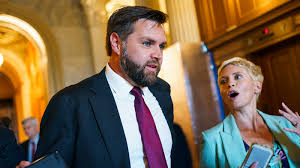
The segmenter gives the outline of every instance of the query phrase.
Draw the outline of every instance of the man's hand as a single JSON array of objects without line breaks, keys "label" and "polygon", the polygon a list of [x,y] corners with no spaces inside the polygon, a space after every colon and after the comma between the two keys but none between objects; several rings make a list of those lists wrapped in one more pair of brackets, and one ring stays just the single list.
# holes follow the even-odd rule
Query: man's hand
[{"label": "man's hand", "polygon": [[295,112],[295,113],[288,108],[284,103],[282,103],[282,107],[283,107],[285,111],[279,109],[279,113],[292,123],[292,124],[295,128],[294,129],[288,128],[284,128],[284,130],[296,133],[297,134],[300,136],[300,117],[298,113],[299,112]]},{"label": "man's hand", "polygon": [[31,164],[30,162],[26,161],[21,161],[18,166],[15,167],[18,168],[25,168]]}]

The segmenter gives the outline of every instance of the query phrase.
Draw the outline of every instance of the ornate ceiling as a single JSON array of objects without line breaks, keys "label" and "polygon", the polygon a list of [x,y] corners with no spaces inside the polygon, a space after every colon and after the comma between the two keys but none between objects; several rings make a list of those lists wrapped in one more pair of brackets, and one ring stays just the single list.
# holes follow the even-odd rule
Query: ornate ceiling
[{"label": "ornate ceiling", "polygon": [[0,47],[6,47],[15,43],[16,43],[26,40],[26,38],[22,35],[16,31],[5,27],[1,27],[0,25]]}]

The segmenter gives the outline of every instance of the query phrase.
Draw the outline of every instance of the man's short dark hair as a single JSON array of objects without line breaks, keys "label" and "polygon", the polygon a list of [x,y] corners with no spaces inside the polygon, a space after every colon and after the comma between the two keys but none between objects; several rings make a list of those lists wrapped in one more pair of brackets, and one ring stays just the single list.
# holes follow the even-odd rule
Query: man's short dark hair
[{"label": "man's short dark hair", "polygon": [[133,33],[134,29],[133,24],[139,20],[140,19],[144,19],[149,20],[162,24],[166,22],[167,16],[166,14],[160,11],[152,9],[147,7],[139,6],[127,6],[129,7],[124,7],[115,11],[110,17],[108,21],[106,37],[106,47],[107,53],[110,57],[112,53],[112,48],[110,42],[110,35],[114,32],[118,34],[122,41],[126,41],[128,36],[132,33]]},{"label": "man's short dark hair", "polygon": [[12,120],[8,117],[1,117],[0,120],[0,126],[7,127],[5,128],[10,128],[11,124],[12,124]]}]

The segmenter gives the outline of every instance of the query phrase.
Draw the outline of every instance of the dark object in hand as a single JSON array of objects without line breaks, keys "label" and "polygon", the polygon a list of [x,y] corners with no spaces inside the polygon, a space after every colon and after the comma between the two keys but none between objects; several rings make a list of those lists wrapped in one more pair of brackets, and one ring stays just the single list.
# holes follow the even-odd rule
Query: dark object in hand
[{"label": "dark object in hand", "polygon": [[68,168],[68,167],[61,155],[60,155],[58,151],[55,152],[50,154],[42,157],[33,162],[31,165],[26,168],[51,168],[49,167],[58,168]]}]

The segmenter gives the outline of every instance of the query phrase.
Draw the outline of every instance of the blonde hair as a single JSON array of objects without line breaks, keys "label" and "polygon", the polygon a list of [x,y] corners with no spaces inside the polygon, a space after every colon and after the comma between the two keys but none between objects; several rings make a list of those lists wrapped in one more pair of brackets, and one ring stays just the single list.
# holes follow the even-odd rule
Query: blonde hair
[{"label": "blonde hair", "polygon": [[[233,57],[233,58],[226,60],[222,63],[218,70],[218,83],[219,81],[219,77],[221,72],[225,67],[229,65],[233,65],[238,66],[247,70],[249,74],[252,79],[252,80],[257,81],[261,83],[262,86],[264,78],[264,77],[261,70],[260,66],[256,65],[250,61],[247,60],[243,58],[237,57]],[[258,101],[260,94],[259,92],[256,96],[256,100]]]},{"label": "blonde hair", "polygon": [[260,66],[256,65],[250,61],[247,60],[243,58],[237,57],[233,57],[233,58],[226,60],[222,63],[218,70],[218,79],[221,72],[225,67],[229,65],[233,65],[241,67],[247,70],[253,80],[261,82],[262,85],[264,78],[264,77],[261,70]]}]

